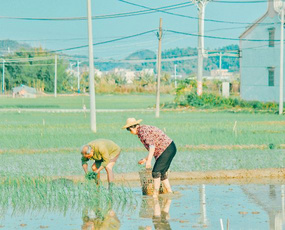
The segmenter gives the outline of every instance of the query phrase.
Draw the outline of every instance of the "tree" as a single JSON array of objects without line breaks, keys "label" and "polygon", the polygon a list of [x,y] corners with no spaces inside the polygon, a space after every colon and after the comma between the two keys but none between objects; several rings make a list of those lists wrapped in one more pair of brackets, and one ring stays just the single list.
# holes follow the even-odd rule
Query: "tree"
[{"label": "tree", "polygon": [[[10,90],[14,87],[22,84],[33,87],[41,87],[37,89],[43,90],[47,92],[53,92],[54,88],[54,80],[55,72],[54,59],[54,55],[44,51],[40,48],[32,51],[22,48],[14,53],[3,57],[6,61],[5,65],[6,69],[5,73],[6,77],[5,76],[6,89]],[[67,67],[67,63],[65,63],[63,59],[59,59],[57,65],[57,83],[59,92],[66,91],[66,84],[67,74],[65,71]],[[43,58],[46,57],[46,60],[37,60],[37,58]]]}]

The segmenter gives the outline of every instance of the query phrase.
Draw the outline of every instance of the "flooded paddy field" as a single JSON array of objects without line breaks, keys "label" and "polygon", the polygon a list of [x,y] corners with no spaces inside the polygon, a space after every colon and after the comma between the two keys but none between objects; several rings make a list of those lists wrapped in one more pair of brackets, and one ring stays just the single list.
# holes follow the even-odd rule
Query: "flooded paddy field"
[{"label": "flooded paddy field", "polygon": [[[199,183],[184,181],[175,181],[173,188],[176,193],[169,195],[160,195],[158,199],[154,199],[150,196],[142,196],[140,187],[132,187],[127,191],[122,191],[120,187],[116,188],[113,192],[97,190],[89,185],[76,184],[51,194],[44,193],[45,189],[39,189],[45,198],[37,198],[38,192],[33,194],[32,189],[29,194],[14,196],[22,189],[14,189],[18,186],[14,184],[10,190],[12,195],[6,203],[1,199],[1,209],[0,229],[142,229],[221,229],[221,218],[225,229],[228,221],[229,229],[252,229],[260,230],[264,229],[277,230],[285,228],[285,183],[276,181],[270,184],[270,180],[263,182],[246,184],[232,179],[230,184],[226,181]],[[101,199],[93,199],[96,195],[99,191]],[[35,201],[31,206],[31,199]],[[86,193],[81,191],[85,188]]]},{"label": "flooded paddy field", "polygon": [[[225,230],[229,220],[229,229],[255,230],[272,229],[277,230],[284,229],[284,179],[277,181],[271,178],[285,178],[284,129],[284,118],[273,114],[260,114],[190,111],[162,111],[160,119],[153,119],[154,115],[152,111],[133,111],[131,116],[142,119],[145,123],[159,127],[176,141],[178,151],[170,169],[170,180],[176,193],[172,195],[161,195],[158,200],[142,195],[138,174],[141,169],[136,162],[147,154],[139,141],[121,128],[131,112],[98,112],[98,134],[91,133],[89,126],[89,115],[84,113],[52,113],[19,111],[13,112],[2,112],[0,124],[1,142],[0,152],[1,156],[0,167],[0,229],[154,229],[221,229],[221,219]],[[124,185],[117,184],[113,191],[109,192],[104,180],[102,189],[85,180],[80,160],[80,145],[98,138],[112,139],[122,148],[122,152],[114,168],[115,178],[119,178],[123,173]],[[119,98],[103,95],[100,109],[135,109],[146,108],[151,100],[136,99],[129,103]],[[52,98],[37,103],[40,107],[46,105],[51,108],[66,109],[82,109],[82,98],[72,99],[73,104],[64,97],[57,105]],[[24,102],[14,100],[10,103],[2,99],[3,108],[15,108],[20,108]],[[36,108],[31,101],[23,107]],[[217,178],[233,178],[230,180],[217,180]],[[105,102],[112,97],[111,105]]]}]

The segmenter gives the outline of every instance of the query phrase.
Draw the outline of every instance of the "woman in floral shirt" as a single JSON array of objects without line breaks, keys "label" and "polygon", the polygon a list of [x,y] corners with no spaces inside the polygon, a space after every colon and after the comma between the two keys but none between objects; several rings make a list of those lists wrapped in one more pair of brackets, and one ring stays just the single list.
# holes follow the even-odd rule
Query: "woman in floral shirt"
[{"label": "woman in floral shirt", "polygon": [[165,187],[170,194],[172,192],[170,184],[168,179],[166,173],[169,168],[173,158],[176,153],[176,147],[173,141],[162,131],[156,127],[147,125],[140,125],[141,120],[137,120],[134,118],[128,118],[126,124],[123,128],[128,130],[133,134],[138,136],[138,137],[145,147],[149,152],[147,156],[137,163],[142,164],[146,163],[146,168],[151,168],[151,162],[153,155],[156,161],[152,171],[152,175],[154,179],[154,197],[157,197],[161,181]]}]

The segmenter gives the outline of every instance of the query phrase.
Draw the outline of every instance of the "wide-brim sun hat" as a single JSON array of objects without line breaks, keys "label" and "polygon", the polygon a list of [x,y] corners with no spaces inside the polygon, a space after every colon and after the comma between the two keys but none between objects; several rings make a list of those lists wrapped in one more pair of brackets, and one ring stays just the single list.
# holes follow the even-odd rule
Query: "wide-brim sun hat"
[{"label": "wide-brim sun hat", "polygon": [[141,119],[137,120],[134,118],[128,118],[126,122],[126,125],[121,128],[124,129],[125,129],[131,126],[138,124],[143,120]]}]

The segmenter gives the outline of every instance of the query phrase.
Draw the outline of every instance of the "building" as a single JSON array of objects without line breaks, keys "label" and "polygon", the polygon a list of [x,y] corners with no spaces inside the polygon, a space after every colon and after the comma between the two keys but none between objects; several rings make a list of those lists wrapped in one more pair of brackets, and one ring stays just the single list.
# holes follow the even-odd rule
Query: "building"
[{"label": "building", "polygon": [[267,12],[254,23],[244,31],[244,32],[240,37],[241,61],[240,59],[241,77],[241,98],[247,100],[256,100],[266,102],[272,101],[279,102],[279,91],[280,47],[280,15],[278,14],[276,6],[277,0],[268,0],[268,5]]},{"label": "building", "polygon": [[228,69],[214,69],[216,70],[211,70],[210,75],[211,76],[206,79],[211,80],[218,80],[231,82],[233,79],[233,73],[229,72],[228,73]]},{"label": "building", "polygon": [[36,97],[36,93],[37,93],[35,88],[30,87],[23,85],[22,85],[18,87],[14,87],[12,90],[13,95],[13,99],[15,97],[34,98]]}]

